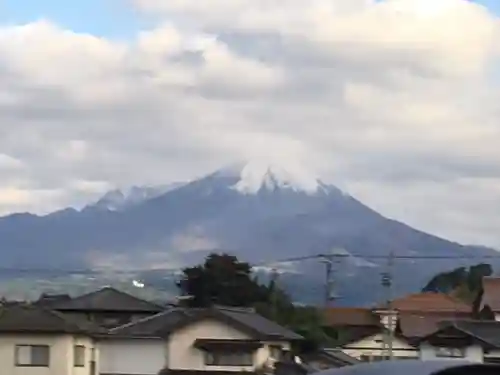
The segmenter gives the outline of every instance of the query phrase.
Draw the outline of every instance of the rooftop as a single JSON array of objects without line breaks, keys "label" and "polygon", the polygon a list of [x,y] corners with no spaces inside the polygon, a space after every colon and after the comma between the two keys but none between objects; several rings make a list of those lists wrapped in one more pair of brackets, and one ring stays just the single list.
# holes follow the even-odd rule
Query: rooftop
[{"label": "rooftop", "polygon": [[67,317],[60,313],[32,304],[15,304],[17,305],[0,306],[0,332],[5,333],[63,333],[86,334],[98,333],[100,329],[87,322],[82,322]]},{"label": "rooftop", "polygon": [[324,324],[331,327],[338,326],[380,326],[380,319],[377,315],[373,313],[371,309],[366,308],[348,307],[332,307],[324,310]]},{"label": "rooftop", "polygon": [[146,313],[157,313],[163,311],[163,307],[151,302],[139,298],[111,287],[106,287],[99,290],[70,299],[56,299],[53,303],[47,304],[53,309],[59,311],[74,311],[113,312]]},{"label": "rooftop", "polygon": [[396,299],[392,302],[392,307],[399,312],[444,312],[467,313],[471,313],[473,308],[469,305],[455,298],[443,293],[427,292],[412,294]]},{"label": "rooftop", "polygon": [[288,340],[298,340],[303,338],[294,332],[252,311],[227,307],[215,307],[213,308],[201,309],[173,308],[150,317],[109,330],[110,335],[140,337],[165,337],[174,331],[188,324],[204,319],[214,319],[223,321],[240,329],[249,331],[259,338],[276,338]]},{"label": "rooftop", "polygon": [[450,322],[461,319],[460,317],[456,317],[454,314],[434,313],[419,314],[415,313],[406,313],[399,316],[398,323],[400,329],[401,335],[407,338],[420,338],[428,335],[438,330],[444,321]]},{"label": "rooftop", "polygon": [[496,348],[500,348],[500,322],[494,321],[461,320],[463,321],[443,322],[441,328],[437,331],[423,338],[424,341],[433,336],[450,329],[454,329],[460,331],[481,341],[486,344]]}]

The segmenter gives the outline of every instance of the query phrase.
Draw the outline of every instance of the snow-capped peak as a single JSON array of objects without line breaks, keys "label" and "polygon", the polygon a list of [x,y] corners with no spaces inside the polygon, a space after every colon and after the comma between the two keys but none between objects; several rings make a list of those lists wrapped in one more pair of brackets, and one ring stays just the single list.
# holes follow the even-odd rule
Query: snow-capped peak
[{"label": "snow-capped peak", "polygon": [[136,205],[150,199],[153,199],[166,193],[178,187],[183,185],[183,183],[175,183],[171,184],[152,187],[134,186],[123,189],[118,189],[110,191],[105,194],[97,201],[91,207],[112,211],[119,211],[134,205]]},{"label": "snow-capped peak", "polygon": [[255,194],[263,189],[272,191],[279,189],[288,189],[299,192],[304,192],[309,194],[313,194],[321,191],[325,191],[325,186],[313,171],[298,165],[285,165],[281,163],[273,163],[257,160],[242,164],[236,165],[229,168],[225,172],[240,178],[232,188],[237,191],[244,194]]}]

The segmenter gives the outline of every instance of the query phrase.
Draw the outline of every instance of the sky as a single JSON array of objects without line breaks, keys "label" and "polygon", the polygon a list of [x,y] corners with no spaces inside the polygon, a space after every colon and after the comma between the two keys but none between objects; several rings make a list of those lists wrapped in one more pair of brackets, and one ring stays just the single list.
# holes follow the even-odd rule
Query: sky
[{"label": "sky", "polygon": [[260,158],[278,159],[290,165],[301,164],[386,215],[426,231],[460,242],[500,247],[500,109],[500,41],[500,1],[432,0],[129,0],[88,0],[70,3],[62,0],[0,0],[0,214],[24,211],[43,213],[69,206],[82,206],[112,188],[134,185],[152,185],[192,179],[237,160]]}]

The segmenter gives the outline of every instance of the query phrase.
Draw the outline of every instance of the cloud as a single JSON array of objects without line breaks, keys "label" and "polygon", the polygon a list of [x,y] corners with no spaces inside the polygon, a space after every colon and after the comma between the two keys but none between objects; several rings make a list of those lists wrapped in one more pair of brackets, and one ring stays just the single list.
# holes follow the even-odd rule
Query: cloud
[{"label": "cloud", "polygon": [[498,18],[483,7],[466,0],[391,0],[381,1],[357,0],[230,0],[132,0],[137,9],[160,20],[154,28],[139,31],[132,40],[114,40],[64,29],[48,20],[35,20],[30,24],[0,27],[0,169],[5,177],[0,196],[0,213],[28,209],[42,213],[66,205],[83,205],[113,186],[155,184],[189,179],[241,158],[265,157],[294,160],[303,159],[321,169],[327,178],[382,212],[429,231],[461,241],[500,245],[500,238],[494,229],[500,222],[492,207],[500,200],[499,87],[500,24]]}]

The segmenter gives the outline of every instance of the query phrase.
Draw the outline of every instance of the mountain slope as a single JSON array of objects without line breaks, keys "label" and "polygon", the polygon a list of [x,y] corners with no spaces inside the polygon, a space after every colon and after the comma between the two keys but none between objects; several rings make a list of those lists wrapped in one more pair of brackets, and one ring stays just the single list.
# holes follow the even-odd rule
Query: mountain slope
[{"label": "mountain slope", "polygon": [[[142,195],[131,204],[119,197],[118,203],[92,205],[81,211],[69,209],[41,217],[27,214],[11,215],[0,219],[0,261],[9,267],[78,269],[109,266],[121,269],[134,268],[170,268],[199,261],[210,251],[228,251],[250,262],[259,262],[328,252],[335,248],[341,248],[360,258],[367,257],[369,267],[360,267],[360,259],[347,259],[338,272],[339,286],[346,297],[358,293],[368,293],[378,281],[385,260],[368,258],[372,255],[384,255],[392,251],[400,255],[432,255],[497,254],[492,249],[464,246],[413,229],[401,223],[386,218],[333,186],[325,184],[307,170],[255,163],[225,168],[205,177],[149,197]],[[464,262],[449,259],[440,261],[397,264],[395,275],[398,287],[404,290],[417,287],[434,273]],[[299,264],[301,270],[313,284],[318,285],[323,281],[318,261]]]},{"label": "mountain slope", "polygon": [[133,186],[128,189],[122,190],[118,189],[107,192],[107,193],[94,203],[85,207],[85,209],[92,209],[112,211],[120,211],[143,202],[157,197],[162,195],[183,185],[183,183],[174,183],[156,187],[151,187]]}]

